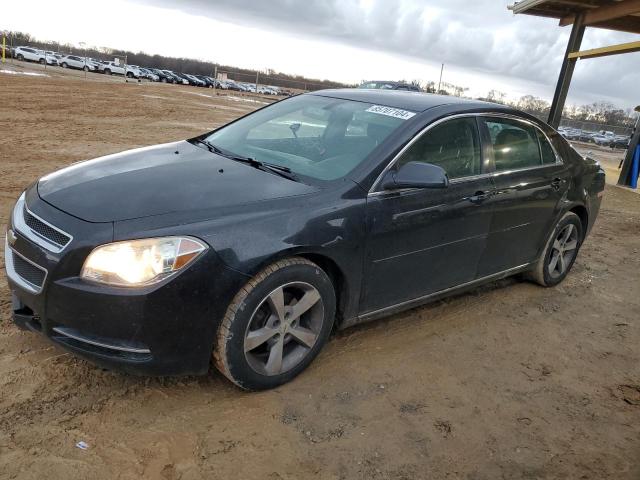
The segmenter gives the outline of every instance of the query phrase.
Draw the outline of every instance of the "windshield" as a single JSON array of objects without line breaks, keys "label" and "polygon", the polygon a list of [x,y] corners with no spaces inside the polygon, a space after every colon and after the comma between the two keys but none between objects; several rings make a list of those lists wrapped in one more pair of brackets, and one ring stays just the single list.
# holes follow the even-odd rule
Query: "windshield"
[{"label": "windshield", "polygon": [[358,88],[365,89],[394,89],[395,85],[391,83],[387,82],[368,82],[363,84],[358,87]]},{"label": "windshield", "polygon": [[247,157],[263,162],[289,168],[293,173],[319,180],[335,180],[343,177],[356,167],[399,126],[416,114],[407,111],[360,102],[309,95],[302,95],[278,103],[256,112],[210,134],[204,140],[220,149],[238,156]]}]

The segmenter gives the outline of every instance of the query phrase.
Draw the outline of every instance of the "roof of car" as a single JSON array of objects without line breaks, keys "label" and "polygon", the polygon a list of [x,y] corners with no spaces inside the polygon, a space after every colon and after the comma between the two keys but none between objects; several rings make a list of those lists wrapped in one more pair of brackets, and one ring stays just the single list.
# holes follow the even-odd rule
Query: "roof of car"
[{"label": "roof of car", "polygon": [[453,104],[463,105],[467,108],[494,106],[497,107],[503,107],[501,105],[485,102],[452,96],[431,94],[420,92],[390,90],[368,89],[353,89],[329,89],[312,92],[313,95],[324,96],[364,102],[401,109],[412,111],[424,111],[428,109],[442,105]]}]

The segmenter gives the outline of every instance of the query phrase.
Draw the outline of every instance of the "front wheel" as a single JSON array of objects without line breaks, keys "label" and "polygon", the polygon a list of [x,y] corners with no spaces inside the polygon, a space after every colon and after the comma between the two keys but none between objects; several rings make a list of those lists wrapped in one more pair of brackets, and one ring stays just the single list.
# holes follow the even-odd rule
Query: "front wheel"
[{"label": "front wheel", "polygon": [[66,68],[68,67],[67,63],[63,62],[61,65],[62,68]]},{"label": "front wheel", "polygon": [[18,54],[16,58],[21,61],[24,61],[24,56],[22,54]]},{"label": "front wheel", "polygon": [[39,60],[39,62],[42,66],[43,65],[46,63],[46,60],[42,58]]},{"label": "front wheel", "polygon": [[583,239],[583,227],[580,218],[574,213],[568,211],[560,220],[552,232],[543,251],[534,268],[528,275],[530,279],[539,284],[546,287],[551,287],[556,285],[564,280],[572,267],[576,258]]},{"label": "front wheel", "polygon": [[87,72],[89,71],[89,67],[88,66],[84,66],[83,69],[86,73]]},{"label": "front wheel", "polygon": [[113,74],[112,73],[110,69],[105,69],[104,72],[104,74],[109,75]]},{"label": "front wheel", "polygon": [[246,390],[262,390],[276,387],[291,380],[305,369],[318,354],[328,339],[333,325],[336,306],[335,292],[330,278],[319,266],[303,258],[296,257],[275,262],[263,270],[247,283],[233,299],[218,330],[214,348],[214,361],[217,368],[236,385]]}]

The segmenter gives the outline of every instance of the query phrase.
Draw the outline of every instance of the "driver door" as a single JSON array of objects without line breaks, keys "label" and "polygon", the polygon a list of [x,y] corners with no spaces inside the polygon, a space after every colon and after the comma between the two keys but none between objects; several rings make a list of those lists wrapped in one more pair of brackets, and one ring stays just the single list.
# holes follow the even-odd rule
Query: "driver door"
[{"label": "driver door", "polygon": [[374,190],[367,199],[368,242],[366,251],[364,285],[360,311],[364,314],[429,295],[476,279],[478,265],[485,248],[491,221],[491,210],[486,201],[493,186],[490,179],[486,174],[476,117],[463,117],[446,121],[428,130],[404,152],[392,168],[398,169],[411,160],[439,165],[447,171],[451,183],[447,188],[431,189]]}]

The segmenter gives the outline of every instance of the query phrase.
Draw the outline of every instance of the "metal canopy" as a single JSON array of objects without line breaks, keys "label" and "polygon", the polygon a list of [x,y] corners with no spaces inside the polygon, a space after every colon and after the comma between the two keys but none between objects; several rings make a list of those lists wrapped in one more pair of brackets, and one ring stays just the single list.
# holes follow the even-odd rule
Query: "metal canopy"
[{"label": "metal canopy", "polygon": [[558,19],[560,26],[570,25],[574,23],[576,15],[580,14],[584,15],[584,25],[618,31],[634,33],[640,33],[640,0],[523,0],[508,7],[516,14],[524,14]]},{"label": "metal canopy", "polygon": [[[640,41],[602,47],[584,51],[579,51],[586,27],[591,27],[640,34],[640,0],[523,0],[507,7],[516,14],[522,14],[559,19],[559,26],[573,25],[550,110],[548,123],[556,129],[559,125],[577,59],[586,59],[619,54],[640,52]],[[637,127],[629,145],[618,182],[622,185],[631,185],[631,169],[634,153],[640,144],[640,131]]]}]

